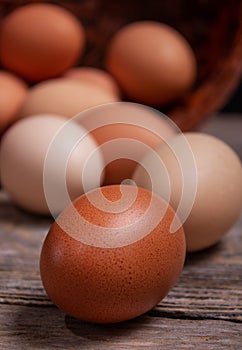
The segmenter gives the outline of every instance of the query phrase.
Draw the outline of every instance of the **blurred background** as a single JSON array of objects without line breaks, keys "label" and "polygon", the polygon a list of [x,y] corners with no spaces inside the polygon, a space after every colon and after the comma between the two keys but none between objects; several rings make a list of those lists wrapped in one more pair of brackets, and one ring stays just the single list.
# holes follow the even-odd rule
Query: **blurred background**
[{"label": "blurred background", "polygon": [[232,112],[233,113],[242,113],[242,79],[237,89],[233,94],[229,101],[223,109],[222,112],[228,113]]},{"label": "blurred background", "polygon": [[213,117],[209,119],[204,123],[200,127],[200,131],[208,133],[213,135],[223,140],[232,147],[242,160],[242,79],[240,84],[231,97],[223,109],[218,112],[218,116]]}]

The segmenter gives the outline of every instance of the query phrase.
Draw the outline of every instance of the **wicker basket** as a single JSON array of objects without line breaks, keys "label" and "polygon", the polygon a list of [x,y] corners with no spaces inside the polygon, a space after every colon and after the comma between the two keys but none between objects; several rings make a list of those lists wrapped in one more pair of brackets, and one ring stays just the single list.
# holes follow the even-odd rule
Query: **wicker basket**
[{"label": "wicker basket", "polygon": [[[177,103],[162,111],[175,121],[180,128],[184,131],[194,128],[220,108],[224,106],[239,81],[242,71],[242,1],[236,0],[165,0],[161,1],[133,0],[112,1],[108,0],[81,0],[77,1],[47,1],[62,5],[74,13],[82,22],[86,28],[88,43],[85,54],[80,63],[91,66],[102,67],[106,45],[112,34],[125,24],[137,20],[143,20],[147,19],[160,21],[173,26],[185,36],[193,48],[198,62],[198,76],[197,81],[192,91],[181,99]],[[1,0],[0,5],[1,17],[13,10],[16,6],[28,3],[30,1],[14,0]]]}]

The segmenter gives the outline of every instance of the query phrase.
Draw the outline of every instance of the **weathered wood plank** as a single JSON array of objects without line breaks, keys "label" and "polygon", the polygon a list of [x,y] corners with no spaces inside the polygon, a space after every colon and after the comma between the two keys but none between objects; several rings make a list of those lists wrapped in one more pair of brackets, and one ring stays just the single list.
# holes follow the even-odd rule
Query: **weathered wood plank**
[{"label": "weathered wood plank", "polygon": [[64,315],[55,308],[46,308],[2,305],[0,316],[0,338],[1,350],[50,349],[82,349],[89,350],[116,349],[120,350],[135,349],[150,349],[154,350],[163,349],[194,349],[198,350],[211,349],[225,350],[232,349],[237,350],[241,348],[242,338],[241,325],[233,322],[210,320],[184,320],[170,319],[145,315],[131,321],[118,324],[108,325],[94,325],[85,323]]}]

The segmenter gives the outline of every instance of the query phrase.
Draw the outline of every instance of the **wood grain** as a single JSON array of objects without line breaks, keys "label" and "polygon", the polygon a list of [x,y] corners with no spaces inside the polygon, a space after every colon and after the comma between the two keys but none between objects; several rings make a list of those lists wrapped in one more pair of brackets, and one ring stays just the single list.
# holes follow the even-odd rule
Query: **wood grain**
[{"label": "wood grain", "polygon": [[145,349],[149,349],[153,350],[160,349],[194,349],[198,350],[213,349],[224,350],[232,349],[237,350],[241,348],[242,337],[241,332],[241,324],[226,321],[206,320],[189,320],[169,319],[147,315],[142,316],[132,321],[106,326],[85,323],[72,318],[63,314],[55,308],[25,307],[18,305],[13,305],[9,306],[3,305],[1,308],[0,321],[1,327],[0,332],[1,350],[49,349],[83,349],[87,350],[114,349],[122,350]]},{"label": "wood grain", "polygon": [[[214,247],[205,251],[188,255],[183,271],[177,283],[169,295],[152,310],[146,314],[136,319],[118,324],[105,326],[95,325],[82,322],[65,315],[55,307],[46,295],[39,276],[39,256],[42,243],[52,221],[51,219],[35,216],[22,211],[11,204],[4,193],[0,192],[0,350],[31,349],[114,349],[192,349],[233,349],[237,350],[242,348],[242,216],[226,236]],[[242,151],[241,142],[237,140],[234,145]],[[242,122],[236,121],[236,130]]]}]

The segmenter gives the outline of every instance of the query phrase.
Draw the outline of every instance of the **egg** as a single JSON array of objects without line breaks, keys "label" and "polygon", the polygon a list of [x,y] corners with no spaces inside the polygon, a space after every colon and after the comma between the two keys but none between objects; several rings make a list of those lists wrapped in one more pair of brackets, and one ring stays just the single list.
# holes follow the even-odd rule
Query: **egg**
[{"label": "egg", "polygon": [[171,223],[174,219],[174,211],[162,199],[148,191],[134,186],[121,185],[112,185],[93,190],[75,200],[72,205],[62,212],[50,229],[43,244],[40,259],[40,273],[45,290],[54,303],[67,314],[82,320],[99,323],[111,323],[127,320],[140,315],[148,311],[164,298],[176,281],[183,267],[185,252],[185,239],[182,226],[172,235],[169,230]]},{"label": "egg", "polygon": [[121,95],[120,89],[119,89],[118,85],[115,80],[110,74],[103,70],[96,68],[92,67],[88,67],[82,66],[84,67],[77,67],[69,69],[64,75],[64,77],[72,79],[79,80],[83,82],[88,82],[103,89],[108,91],[119,99]]},{"label": "egg", "polygon": [[86,82],[75,81],[70,79],[61,78],[57,79],[51,79],[37,84],[30,89],[27,97],[20,111],[20,117],[24,117],[35,114],[47,113],[63,115],[70,118],[88,108],[110,102],[118,101],[118,98],[109,92]]},{"label": "egg", "polygon": [[73,14],[61,7],[52,4],[42,3],[34,3],[23,6],[19,6],[3,19],[1,27],[0,46],[0,54],[1,62],[4,67],[30,81],[35,82],[60,75],[62,73],[70,67],[74,65],[84,50],[85,40],[85,33],[82,25]]},{"label": "egg", "polygon": [[139,162],[144,156],[147,151],[156,147],[165,140],[175,135],[177,130],[174,124],[167,118],[156,110],[135,103],[127,102],[116,102],[94,108],[84,112],[77,116],[77,122],[89,130],[99,145],[99,147],[103,154],[104,160],[106,166],[105,171],[104,184],[108,185],[113,184],[118,184],[127,179],[131,178],[136,167]]},{"label": "egg", "polygon": [[154,21],[137,21],[129,24],[120,29],[112,38],[107,48],[105,63],[107,69],[115,78],[126,95],[133,100],[145,104],[159,106],[170,103],[181,96],[191,87],[195,80],[196,74],[196,60],[192,49],[187,41],[180,33],[170,26]]},{"label": "egg", "polygon": [[[180,134],[169,140],[168,144],[164,144],[156,150],[164,165],[164,171],[158,172],[154,170],[157,164],[151,154],[147,154],[143,162],[146,167],[138,166],[134,175],[133,179],[137,185],[149,189],[153,186],[154,191],[164,197],[167,191],[165,177],[165,169],[169,175],[171,190],[170,204],[176,211],[181,200],[183,199],[183,205],[181,209],[186,212],[189,208],[185,222],[181,220],[185,231],[187,246],[187,251],[191,252],[201,250],[210,247],[219,241],[222,237],[232,226],[239,216],[242,208],[242,169],[240,160],[236,154],[227,144],[215,137],[201,133],[191,133]],[[194,195],[189,190],[184,193],[184,184],[188,184],[189,187],[193,187]],[[189,148],[185,147],[184,140],[184,136],[188,143]],[[181,164],[186,167],[181,168]],[[196,182],[196,188],[193,186]]]},{"label": "egg", "polygon": [[[87,133],[85,129],[72,121],[67,121],[64,117],[50,114],[32,116],[18,121],[4,134],[1,145],[0,154],[2,186],[13,202],[23,209],[39,214],[56,215],[62,210],[74,199],[87,190],[100,186],[102,180],[100,176],[103,166],[102,154],[98,150],[94,152],[97,147],[97,145],[92,136]],[[85,182],[85,185],[83,181],[83,174],[86,173]]]},{"label": "egg", "polygon": [[16,119],[19,111],[27,94],[27,86],[25,82],[16,76],[4,70],[0,70],[0,136],[5,129],[13,123]]}]

